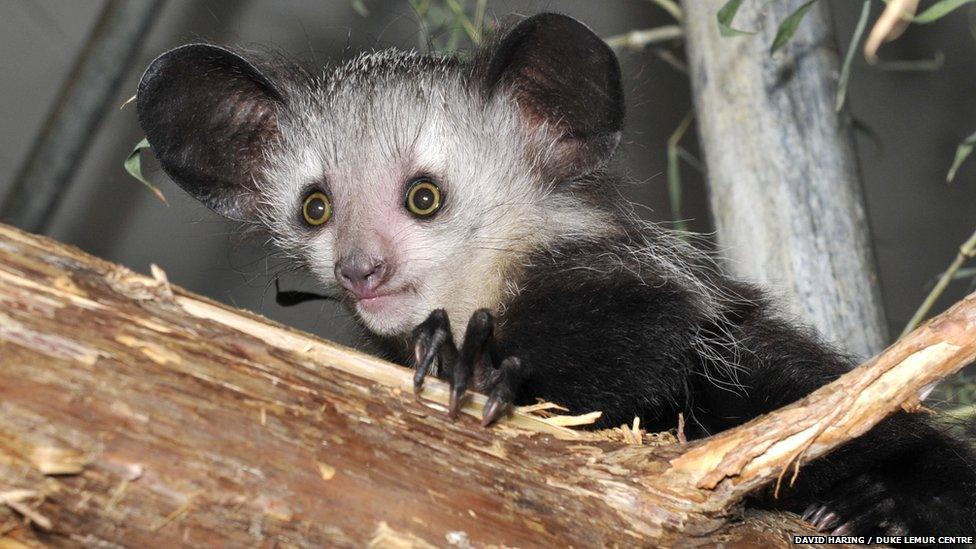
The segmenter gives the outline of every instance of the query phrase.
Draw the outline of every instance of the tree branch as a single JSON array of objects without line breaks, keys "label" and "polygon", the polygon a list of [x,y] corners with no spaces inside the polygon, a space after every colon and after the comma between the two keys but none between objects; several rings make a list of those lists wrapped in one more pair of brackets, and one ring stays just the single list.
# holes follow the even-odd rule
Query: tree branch
[{"label": "tree branch", "polygon": [[878,356],[798,402],[736,428],[714,436],[670,463],[672,467],[660,480],[666,484],[678,478],[697,487],[712,491],[708,497],[717,499],[715,505],[726,506],[768,482],[781,480],[791,467],[799,471],[802,464],[825,454],[844,443],[863,434],[888,415],[900,409],[915,411],[921,406],[921,394],[939,380],[961,369],[976,358],[976,292],[896,343]]},{"label": "tree branch", "polygon": [[680,39],[683,35],[683,31],[679,25],[667,25],[650,29],[636,30],[632,31],[605,39],[606,43],[613,49],[618,49],[625,48],[633,50],[639,50],[651,44],[663,42],[671,40]]},{"label": "tree branch", "polygon": [[[420,399],[413,395],[409,370],[203,299],[169,284],[160,270],[148,278],[55,242],[0,226],[0,494],[31,495],[4,498],[0,508],[0,538],[30,543],[251,545],[280,542],[302,545],[359,546],[367,544],[443,545],[447,543],[523,545],[658,545],[692,541],[780,543],[787,532],[811,532],[792,514],[744,511],[738,504],[747,493],[774,480],[793,463],[815,458],[864,431],[894,409],[915,406],[920,389],[971,359],[976,351],[976,297],[971,296],[861,368],[798,403],[733,430],[687,445],[632,429],[592,433],[572,431],[520,412],[491,429],[482,429],[474,416],[451,422],[445,412],[446,386],[432,379]],[[482,399],[474,397],[465,409],[476,417]]]}]

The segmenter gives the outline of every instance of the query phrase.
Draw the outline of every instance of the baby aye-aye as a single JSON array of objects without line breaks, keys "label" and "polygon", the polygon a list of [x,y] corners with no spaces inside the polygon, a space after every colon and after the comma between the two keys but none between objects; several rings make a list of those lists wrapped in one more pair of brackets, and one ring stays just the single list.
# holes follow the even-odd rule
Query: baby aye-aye
[{"label": "baby aye-aye", "polygon": [[[451,381],[451,414],[469,387],[487,394],[484,424],[493,422],[511,405],[546,399],[576,412],[603,411],[598,427],[617,426],[638,416],[647,428],[668,429],[683,412],[691,437],[718,432],[790,403],[850,370],[852,361],[822,344],[813,333],[780,318],[759,289],[722,274],[706,255],[668,231],[639,219],[618,190],[621,179],[606,168],[621,138],[625,105],[619,67],[613,51],[585,25],[563,15],[541,14],[524,20],[466,56],[441,56],[391,50],[367,53],[315,75],[279,59],[260,59],[214,45],[192,44],[163,53],[146,71],[138,87],[138,118],[163,169],[177,184],[219,214],[266,229],[278,246],[339,295],[366,329],[415,368],[418,387],[430,372]],[[976,534],[976,461],[971,450],[919,415],[900,412],[829,455],[804,465],[795,484],[782,490],[778,504],[802,512],[819,529],[840,534]]]}]

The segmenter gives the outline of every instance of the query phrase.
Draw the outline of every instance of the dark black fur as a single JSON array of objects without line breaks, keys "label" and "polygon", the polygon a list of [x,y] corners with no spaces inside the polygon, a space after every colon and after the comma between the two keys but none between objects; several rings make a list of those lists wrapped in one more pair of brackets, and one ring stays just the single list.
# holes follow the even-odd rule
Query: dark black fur
[{"label": "dark black fur", "polygon": [[[440,335],[441,348],[452,348],[445,315],[435,314],[415,332],[413,346],[419,382],[437,353],[453,386],[451,410],[455,414],[466,384],[472,382],[489,397],[484,414],[486,424],[495,420],[509,402],[524,404],[541,397],[578,413],[602,410],[599,426],[617,426],[638,417],[650,428],[666,429],[675,426],[679,412],[689,419],[689,436],[696,437],[723,430],[795,401],[851,369],[852,361],[826,347],[813,333],[778,319],[759,290],[714,272],[708,265],[689,256],[686,266],[713,288],[719,310],[702,310],[700,290],[628,254],[640,240],[641,227],[631,221],[614,189],[615,180],[599,169],[615,149],[624,114],[617,64],[612,52],[586,28],[562,16],[540,15],[515,26],[481,62],[489,95],[498,84],[513,89],[530,121],[540,117],[560,127],[567,157],[586,158],[556,172],[561,190],[599,207],[619,210],[617,234],[585,242],[565,242],[521,261],[528,266],[517,275],[518,297],[499,307],[499,316],[480,310],[471,318],[461,350],[437,350],[431,341]],[[946,435],[922,416],[900,413],[829,456],[805,466],[795,486],[785,489],[781,503],[804,514],[819,528],[840,534],[901,533],[937,535],[976,533],[976,459],[966,445]]]},{"label": "dark black fur", "polygon": [[610,155],[618,145],[625,117],[624,97],[619,68],[614,54],[598,36],[575,20],[557,14],[543,14],[525,20],[503,35],[497,44],[483,48],[484,57],[471,62],[473,84],[481,86],[486,96],[491,97],[500,89],[511,91],[520,102],[527,117],[551,123],[564,133],[557,161],[562,169],[556,173],[556,177],[570,177],[599,167]]},{"label": "dark black fur", "polygon": [[[851,360],[832,351],[809,332],[778,319],[757,290],[729,279],[717,280],[729,291],[750,299],[734,300],[726,314],[742,347],[734,380],[722,364],[707,360],[691,343],[700,329],[713,321],[695,313],[694,295],[684,287],[644,272],[640,281],[634,273],[605,259],[604,250],[619,243],[596,242],[540,252],[522,276],[522,292],[494,320],[494,331],[480,352],[468,349],[469,363],[463,357],[448,363],[471,372],[480,390],[490,396],[485,418],[494,419],[499,404],[514,395],[515,404],[529,404],[539,397],[565,406],[575,413],[603,410],[599,427],[618,426],[638,417],[652,430],[674,428],[679,413],[690,419],[687,434],[695,438],[726,429],[795,401],[852,368]],[[777,504],[807,515],[818,527],[841,534],[972,535],[976,530],[976,461],[969,446],[951,437],[921,414],[897,413],[865,435],[819,460],[804,465],[794,486],[784,486]],[[518,372],[506,371],[492,368],[509,356],[519,360]],[[485,325],[487,312],[481,311],[471,323]],[[715,349],[715,356],[725,355],[725,349]]]},{"label": "dark black fur", "polygon": [[166,173],[187,192],[221,215],[239,221],[251,223],[256,222],[255,199],[257,195],[255,185],[260,179],[262,153],[277,136],[276,114],[286,97],[275,81],[309,82],[306,74],[285,62],[256,64],[225,48],[208,44],[190,44],[166,52],[151,63],[140,80],[136,103],[139,120],[154,153]]},{"label": "dark black fur", "polygon": [[[838,377],[854,365],[808,332],[778,318],[759,290],[714,272],[706,260],[659,231],[635,221],[614,189],[617,181],[602,170],[618,144],[625,114],[619,69],[612,51],[588,28],[564,16],[543,14],[525,20],[462,63],[454,65],[485,101],[507,92],[518,103],[528,128],[544,128],[555,145],[547,165],[538,167],[539,185],[611,213],[618,223],[610,232],[603,227],[581,242],[563,238],[516,260],[518,294],[492,311],[475,312],[459,349],[455,346],[446,313],[435,311],[414,333],[412,347],[418,386],[437,363],[452,385],[452,413],[470,384],[488,395],[485,423],[496,420],[510,403],[529,403],[540,397],[578,412],[603,411],[599,426],[617,426],[638,416],[649,429],[674,428],[679,412],[689,419],[687,435],[698,437],[726,429],[794,401]],[[261,185],[261,153],[276,135],[274,112],[289,100],[269,72],[223,48],[196,44],[168,52],[153,62],[139,86],[139,119],[164,169],[182,187],[221,214],[254,222],[255,185]],[[786,487],[779,503],[802,513],[821,529],[852,534],[973,535],[976,531],[976,460],[967,445],[948,436],[923,415],[899,413],[883,422],[865,436],[802,468],[796,486]],[[631,253],[650,242],[689,256],[679,262],[685,279],[650,256]],[[316,93],[317,87],[291,86],[295,90]],[[425,57],[409,70],[424,70]]]}]

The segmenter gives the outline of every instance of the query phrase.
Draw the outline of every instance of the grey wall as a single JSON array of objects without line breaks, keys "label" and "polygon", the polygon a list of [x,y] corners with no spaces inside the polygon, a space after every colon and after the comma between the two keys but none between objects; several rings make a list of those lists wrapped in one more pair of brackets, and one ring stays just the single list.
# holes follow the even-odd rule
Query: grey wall
[{"label": "grey wall", "polygon": [[[914,59],[930,57],[939,49],[946,54],[945,68],[935,73],[887,72],[856,61],[849,97],[852,113],[880,137],[881,148],[862,135],[857,142],[891,330],[895,335],[924,296],[934,275],[943,269],[976,222],[976,160],[963,167],[954,186],[945,186],[944,176],[957,142],[976,129],[976,40],[969,34],[967,16],[961,11],[940,24],[911,28],[903,38],[881,50],[884,58]],[[356,343],[345,314],[328,304],[311,303],[287,310],[276,306],[269,288],[270,274],[283,267],[258,241],[235,238],[236,228],[187,198],[158,171],[150,172],[172,204],[165,208],[121,169],[121,162],[141,136],[133,108],[112,109],[91,141],[90,149],[51,226],[50,235],[145,273],[152,261],[163,267],[174,282],[200,293],[342,341]],[[113,100],[118,106],[133,93],[142,69],[158,52],[194,40],[270,46],[316,65],[372,47],[416,46],[416,20],[404,1],[366,0],[374,13],[365,19],[355,14],[346,0],[257,0],[190,2],[170,0],[143,46],[137,62]],[[103,3],[95,0],[5,0],[0,3],[0,113],[0,197],[16,172]],[[650,207],[649,218],[668,219],[665,142],[690,106],[686,79],[649,53],[623,53],[622,61],[629,99],[628,127],[621,167],[635,180],[629,191],[636,200]],[[647,0],[538,2],[503,0],[488,2],[495,15],[553,9],[577,16],[605,36],[667,23],[667,17]],[[696,229],[709,230],[702,180],[685,168],[687,215]],[[834,0],[835,26],[845,48],[855,22],[858,1]],[[312,289],[311,283],[289,273],[283,279],[284,284]],[[967,283],[956,283],[947,299],[961,297]]]}]

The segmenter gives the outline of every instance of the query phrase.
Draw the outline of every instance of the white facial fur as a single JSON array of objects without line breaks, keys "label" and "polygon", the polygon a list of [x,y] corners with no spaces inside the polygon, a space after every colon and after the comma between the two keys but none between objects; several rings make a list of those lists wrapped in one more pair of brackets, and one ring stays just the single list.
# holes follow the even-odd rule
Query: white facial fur
[{"label": "white facial fur", "polygon": [[[391,51],[363,55],[329,74],[314,94],[296,90],[278,121],[282,136],[280,144],[268,154],[267,186],[262,192],[261,207],[263,220],[271,229],[278,246],[306,265],[326,286],[340,288],[333,273],[335,262],[356,250],[384,258],[395,271],[385,287],[396,294],[370,303],[349,301],[357,317],[374,333],[388,336],[405,335],[437,308],[447,309],[458,341],[472,312],[481,307],[497,308],[508,287],[504,282],[522,253],[554,237],[601,225],[600,215],[551,190],[538,173],[552,149],[541,130],[529,131],[512,100],[500,94],[488,103],[466,86],[457,64]],[[417,219],[404,207],[406,183],[421,175],[431,176],[445,197],[441,210],[430,219]],[[332,199],[333,217],[321,227],[308,227],[302,222],[301,205],[310,190],[322,190]]]}]

